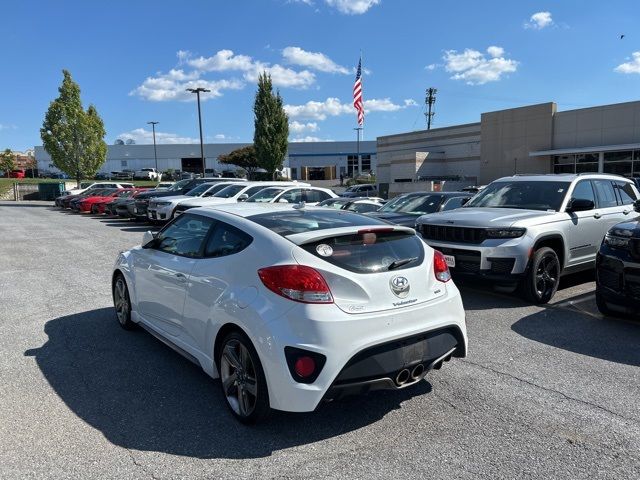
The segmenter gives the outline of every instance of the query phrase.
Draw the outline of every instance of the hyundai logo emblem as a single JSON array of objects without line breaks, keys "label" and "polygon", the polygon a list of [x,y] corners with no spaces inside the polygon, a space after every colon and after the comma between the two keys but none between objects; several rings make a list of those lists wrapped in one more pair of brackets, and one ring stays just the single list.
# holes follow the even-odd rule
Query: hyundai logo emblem
[{"label": "hyundai logo emblem", "polygon": [[404,298],[408,296],[410,288],[409,280],[405,277],[401,276],[394,276],[390,281],[390,286],[391,290],[396,296],[400,298]]}]

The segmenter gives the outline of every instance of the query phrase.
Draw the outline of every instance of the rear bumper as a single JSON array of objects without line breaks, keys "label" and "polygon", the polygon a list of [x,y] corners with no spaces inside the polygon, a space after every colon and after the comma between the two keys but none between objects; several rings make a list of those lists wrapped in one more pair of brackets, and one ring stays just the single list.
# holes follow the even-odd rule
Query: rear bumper
[{"label": "rear bumper", "polygon": [[367,393],[371,391],[385,389],[400,389],[405,388],[422,380],[430,370],[441,368],[443,361],[448,361],[453,357],[466,357],[466,346],[461,330],[456,327],[448,327],[383,344],[363,350],[350,359],[325,394],[322,400],[333,400],[346,396]]}]

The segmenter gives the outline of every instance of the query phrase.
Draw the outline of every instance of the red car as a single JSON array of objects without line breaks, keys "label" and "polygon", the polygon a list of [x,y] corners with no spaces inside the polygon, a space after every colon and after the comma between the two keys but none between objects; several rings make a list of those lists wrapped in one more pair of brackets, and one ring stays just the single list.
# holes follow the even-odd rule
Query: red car
[{"label": "red car", "polygon": [[10,178],[25,178],[25,170],[19,169],[15,170],[11,170],[13,171],[7,173],[7,177]]},{"label": "red car", "polygon": [[136,188],[138,189],[126,190],[124,191],[125,195],[113,196],[109,197],[105,200],[94,203],[91,207],[91,212],[94,214],[103,214],[107,213],[107,208],[109,204],[111,204],[120,198],[126,198],[135,197],[139,193],[148,189],[144,188]]},{"label": "red car", "polygon": [[133,189],[118,189],[105,195],[94,195],[84,198],[76,203],[77,211],[82,212],[93,212],[93,206],[97,204],[102,202],[111,200],[119,197],[126,196],[130,195]]}]

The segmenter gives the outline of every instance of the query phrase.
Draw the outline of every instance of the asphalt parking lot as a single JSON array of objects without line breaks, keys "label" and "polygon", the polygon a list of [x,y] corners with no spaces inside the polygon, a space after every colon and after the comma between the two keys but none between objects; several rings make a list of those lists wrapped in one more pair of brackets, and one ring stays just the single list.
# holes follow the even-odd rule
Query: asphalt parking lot
[{"label": "asphalt parking lot", "polygon": [[566,280],[551,306],[531,307],[517,298],[477,286],[461,288],[467,313],[470,353],[466,359],[454,359],[417,386],[397,392],[381,392],[327,404],[313,414],[276,414],[266,423],[253,428],[240,425],[228,413],[216,381],[143,331],[125,332],[117,324],[111,305],[110,270],[118,252],[139,243],[146,225],[58,211],[45,202],[0,203],[0,478],[392,478],[597,478],[640,479],[640,323],[606,319],[598,314],[593,301],[593,278],[588,273]]}]

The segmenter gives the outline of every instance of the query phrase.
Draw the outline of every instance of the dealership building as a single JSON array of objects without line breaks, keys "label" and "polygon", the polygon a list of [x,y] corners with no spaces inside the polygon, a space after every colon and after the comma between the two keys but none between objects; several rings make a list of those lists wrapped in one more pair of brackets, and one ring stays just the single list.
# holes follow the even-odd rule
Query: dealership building
[{"label": "dealership building", "polygon": [[542,104],[485,113],[481,114],[481,122],[377,137],[377,180],[382,191],[394,196],[402,192],[440,188],[450,190],[473,184],[486,184],[497,178],[518,173],[565,173],[598,172],[613,173],[628,176],[640,176],[640,101],[557,112],[557,104],[551,102]]},{"label": "dealership building", "polygon": [[[292,179],[307,180],[330,180],[338,178],[342,175],[352,176],[358,172],[376,171],[376,141],[345,141],[343,142],[290,142],[284,165]],[[99,172],[106,173],[155,167],[154,145],[108,145],[107,158]],[[156,148],[157,156],[157,167],[160,172],[170,169],[198,173],[202,173],[202,163],[199,144],[158,144]],[[219,143],[221,144],[204,144],[204,155],[207,169],[214,169],[218,171],[233,169],[233,166],[220,164],[217,160],[219,156],[250,144]],[[51,159],[43,147],[39,146],[34,149],[39,171],[56,170],[51,163]]]},{"label": "dealership building", "polygon": [[[603,172],[631,176],[640,176],[640,101],[563,111],[557,111],[557,105],[552,102],[480,114],[480,122],[378,137],[377,141],[309,142],[290,142],[284,165],[290,178],[302,180],[329,180],[369,171],[376,173],[381,192],[392,197],[403,192],[438,189],[451,190],[474,184],[486,184],[499,177],[527,173],[558,173]],[[155,166],[153,145],[109,145],[106,164],[100,170],[104,173]],[[169,169],[202,172],[199,144],[167,145],[157,145],[158,169],[162,171]],[[204,144],[206,167],[220,171],[230,168],[217,162],[218,156],[249,144]],[[51,159],[42,147],[35,147],[35,156],[40,170],[51,170]]]}]

